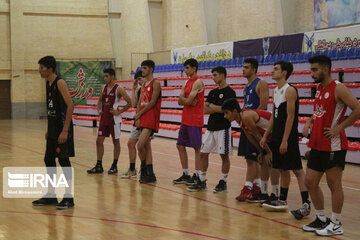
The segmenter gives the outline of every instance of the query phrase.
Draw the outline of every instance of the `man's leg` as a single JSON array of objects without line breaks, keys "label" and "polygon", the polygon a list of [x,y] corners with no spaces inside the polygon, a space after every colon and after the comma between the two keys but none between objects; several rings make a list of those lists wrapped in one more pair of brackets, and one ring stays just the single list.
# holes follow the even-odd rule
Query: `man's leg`
[{"label": "man's leg", "polygon": [[121,150],[120,143],[119,139],[116,139],[112,138],[113,144],[114,145],[113,156],[114,157],[113,162],[110,169],[108,170],[108,174],[114,174],[118,173],[118,169],[117,166],[118,160],[120,153]]},{"label": "man's leg", "polygon": [[104,147],[103,143],[105,139],[105,136],[97,136],[96,143],[97,161],[96,166],[88,170],[87,169],[87,173],[91,174],[96,173],[103,173],[102,159],[104,154]]},{"label": "man's leg", "polygon": [[187,187],[188,191],[194,191],[192,192],[198,191],[202,191],[207,189],[206,186],[206,172],[208,168],[209,158],[209,153],[203,153],[202,151],[199,155],[200,160],[200,164],[198,164],[199,172],[199,181],[197,181],[194,185]]},{"label": "man's leg", "polygon": [[332,199],[332,217],[331,219],[334,223],[339,224],[340,220],[340,216],[342,209],[344,201],[344,194],[342,186],[342,177],[343,171],[341,168],[337,167],[333,167],[325,172],[326,173],[327,183],[331,191]]},{"label": "man's leg", "polygon": [[155,182],[156,178],[153,172],[153,168],[152,164],[147,164],[148,161],[151,161],[151,159],[146,159],[148,153],[146,153],[152,149],[147,149],[148,145],[147,145],[150,140],[150,136],[151,136],[153,129],[143,128],[140,134],[139,139],[137,144],[138,154],[141,161],[141,170],[140,183],[146,183]]}]

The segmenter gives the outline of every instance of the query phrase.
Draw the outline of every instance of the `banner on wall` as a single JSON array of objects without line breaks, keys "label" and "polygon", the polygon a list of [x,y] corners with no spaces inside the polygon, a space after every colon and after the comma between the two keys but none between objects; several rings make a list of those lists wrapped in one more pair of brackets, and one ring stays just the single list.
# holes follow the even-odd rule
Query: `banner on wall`
[{"label": "banner on wall", "polygon": [[313,52],[327,50],[333,50],[335,49],[340,50],[345,48],[347,49],[353,47],[360,47],[360,25],[356,25],[352,26],[333,29],[319,30],[321,31],[306,32],[304,35],[303,48],[303,52],[308,52],[312,51]]},{"label": "banner on wall", "polygon": [[90,61],[86,62],[70,61],[57,61],[57,73],[61,78],[65,80],[68,86],[69,91],[73,101],[74,105],[86,105],[86,98],[89,97],[99,96],[101,92],[101,88],[105,83],[103,77],[103,70],[107,68],[112,67],[112,61]]},{"label": "banner on wall", "polygon": [[244,57],[249,56],[258,56],[262,55],[264,56],[276,54],[284,54],[288,53],[301,52],[303,44],[304,33],[298,33],[300,34],[295,34],[280,36],[262,38],[249,40],[246,40],[234,42],[234,48],[233,52],[234,58]]},{"label": "banner on wall", "polygon": [[332,27],[347,25],[351,24],[360,23],[360,1],[356,0],[314,0],[314,19],[315,29],[321,29],[325,28]]},{"label": "banner on wall", "polygon": [[181,63],[185,62],[188,58],[194,58],[198,61],[207,61],[216,60],[229,59],[233,58],[233,42],[227,42],[223,43],[213,44],[193,47],[187,48],[180,48],[171,50],[171,64]]}]

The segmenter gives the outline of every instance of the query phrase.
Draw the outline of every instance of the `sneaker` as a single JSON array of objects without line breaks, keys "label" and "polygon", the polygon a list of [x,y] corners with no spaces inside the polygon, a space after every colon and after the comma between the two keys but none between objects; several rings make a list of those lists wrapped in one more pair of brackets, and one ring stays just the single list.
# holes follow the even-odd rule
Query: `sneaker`
[{"label": "sneaker", "polygon": [[296,210],[293,210],[289,212],[298,220],[300,220],[305,217],[309,215],[311,211],[310,202],[305,202],[302,206],[302,207]]},{"label": "sneaker", "polygon": [[328,217],[326,221],[326,222],[321,221],[317,216],[316,219],[312,222],[307,225],[303,225],[302,230],[308,232],[315,232],[316,230],[320,230],[326,227],[330,223],[330,219]]},{"label": "sneaker", "polygon": [[199,177],[194,173],[192,177],[189,179],[188,180],[186,183],[186,185],[191,186],[196,184],[197,182],[198,180],[199,182]]},{"label": "sneaker", "polygon": [[218,184],[214,189],[213,192],[216,193],[223,192],[227,192],[227,184],[224,180],[220,180]]},{"label": "sneaker", "polygon": [[198,180],[196,183],[196,184],[193,185],[188,187],[187,190],[192,192],[205,191],[207,190],[206,181],[207,180],[203,181]]},{"label": "sneaker", "polygon": [[62,201],[58,204],[57,204],[56,208],[61,210],[66,209],[73,207],[74,207],[74,201],[72,196],[68,196],[64,195],[64,197]]},{"label": "sneaker", "polygon": [[53,205],[57,205],[58,203],[58,201],[55,194],[47,193],[46,195],[39,199],[32,202],[32,205],[35,206],[40,206]]},{"label": "sneaker", "polygon": [[177,179],[173,180],[173,184],[186,184],[191,181],[192,181],[192,179],[190,175],[185,175],[185,173],[183,173],[183,175]]},{"label": "sneaker", "polygon": [[149,183],[156,182],[157,179],[156,178],[155,174],[146,174],[144,177],[140,178],[140,183]]},{"label": "sneaker", "polygon": [[277,198],[279,197],[274,196],[276,195],[272,193],[265,202],[262,203],[262,205],[265,204],[271,204],[271,202],[272,202],[279,199]]},{"label": "sneaker", "polygon": [[259,193],[258,194],[253,196],[252,198],[248,199],[246,199],[247,202],[252,203],[263,203],[269,199],[269,198],[268,194],[262,194],[261,192]]},{"label": "sneaker", "polygon": [[254,183],[252,188],[251,191],[252,196],[258,195],[261,191],[261,188],[259,187],[255,184]]},{"label": "sneaker", "polygon": [[270,204],[266,203],[262,204],[262,206],[266,209],[264,210],[273,211],[286,211],[288,208],[287,202],[282,200],[274,200],[276,201],[272,201]]},{"label": "sneaker", "polygon": [[108,170],[108,174],[114,174],[118,173],[117,165],[112,164],[111,168]]},{"label": "sneaker", "polygon": [[136,169],[132,171],[130,168],[128,170],[120,175],[121,178],[136,178],[137,176],[137,171]]},{"label": "sneaker", "polygon": [[140,171],[140,177],[139,182],[142,183],[140,182],[145,182],[145,178],[147,175],[147,169],[145,168],[141,168]]},{"label": "sneaker", "polygon": [[96,165],[96,166],[88,170],[87,171],[88,174],[94,174],[103,173],[104,170],[103,169],[102,165]]},{"label": "sneaker", "polygon": [[340,221],[339,224],[337,224],[334,223],[330,220],[329,224],[324,228],[319,230],[315,230],[316,235],[323,236],[341,235],[345,232],[343,231],[342,227],[342,223]]},{"label": "sneaker", "polygon": [[241,191],[240,195],[236,197],[236,200],[241,201],[246,201],[244,200],[248,199],[252,198],[251,189],[248,187],[246,186],[245,185]]}]

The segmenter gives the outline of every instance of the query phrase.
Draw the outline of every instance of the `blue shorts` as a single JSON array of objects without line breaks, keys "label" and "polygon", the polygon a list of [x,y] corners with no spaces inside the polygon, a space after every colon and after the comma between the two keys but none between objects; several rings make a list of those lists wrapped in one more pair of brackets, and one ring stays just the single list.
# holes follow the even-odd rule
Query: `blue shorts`
[{"label": "blue shorts", "polygon": [[242,129],[241,128],[241,132],[238,150],[238,156],[244,156],[245,159],[250,160],[257,161],[258,156],[258,152],[255,146],[250,142],[246,136],[246,135]]},{"label": "blue shorts", "polygon": [[180,128],[178,137],[177,144],[178,145],[195,148],[200,148],[202,144],[202,127],[189,126],[185,125],[181,125]]}]

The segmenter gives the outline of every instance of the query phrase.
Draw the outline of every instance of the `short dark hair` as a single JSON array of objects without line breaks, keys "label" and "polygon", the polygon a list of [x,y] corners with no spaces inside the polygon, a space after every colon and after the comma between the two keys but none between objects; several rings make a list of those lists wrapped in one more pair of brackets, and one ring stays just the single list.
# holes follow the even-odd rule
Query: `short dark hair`
[{"label": "short dark hair", "polygon": [[140,70],[141,71],[137,71],[134,75],[134,79],[137,79],[138,77],[142,77],[142,71]]},{"label": "short dark hair", "polygon": [[115,76],[115,70],[111,68],[106,68],[103,72],[104,74],[107,73],[112,76]]},{"label": "short dark hair", "polygon": [[253,58],[246,58],[244,61],[244,63],[248,63],[251,64],[251,68],[254,68],[255,69],[255,73],[257,73],[259,63],[258,63],[257,59]]},{"label": "short dark hair", "polygon": [[192,58],[189,58],[191,59],[187,59],[184,63],[183,65],[185,68],[187,64],[188,65],[193,68],[195,67],[197,72],[198,68],[198,61],[196,59]]},{"label": "short dark hair", "polygon": [[222,66],[218,66],[216,67],[211,70],[211,73],[215,72],[215,71],[219,73],[220,74],[224,74],[225,79],[227,75],[227,73],[226,69]]},{"label": "short dark hair", "polygon": [[155,69],[155,62],[152,60],[145,60],[141,63],[141,67],[144,66],[146,66],[153,69],[153,73]]},{"label": "short dark hair", "polygon": [[38,61],[38,64],[44,65],[45,67],[49,69],[49,68],[53,68],[52,69],[54,73],[56,69],[56,61],[54,57],[52,56],[46,56],[42,58]]},{"label": "short dark hair", "polygon": [[223,111],[226,110],[233,111],[235,108],[239,113],[241,112],[241,108],[237,100],[238,99],[232,98],[230,99],[228,99],[224,101],[222,105],[222,109]]},{"label": "short dark hair", "polygon": [[310,64],[317,63],[321,66],[324,67],[328,67],[329,69],[329,74],[331,74],[331,71],[332,63],[330,58],[324,55],[317,55],[319,56],[315,56],[308,59],[308,60]]},{"label": "short dark hair", "polygon": [[281,69],[281,71],[287,71],[286,77],[286,81],[289,78],[293,71],[293,67],[292,63],[286,61],[280,60],[282,61],[278,61],[274,63],[274,67],[276,65],[280,65]]}]

